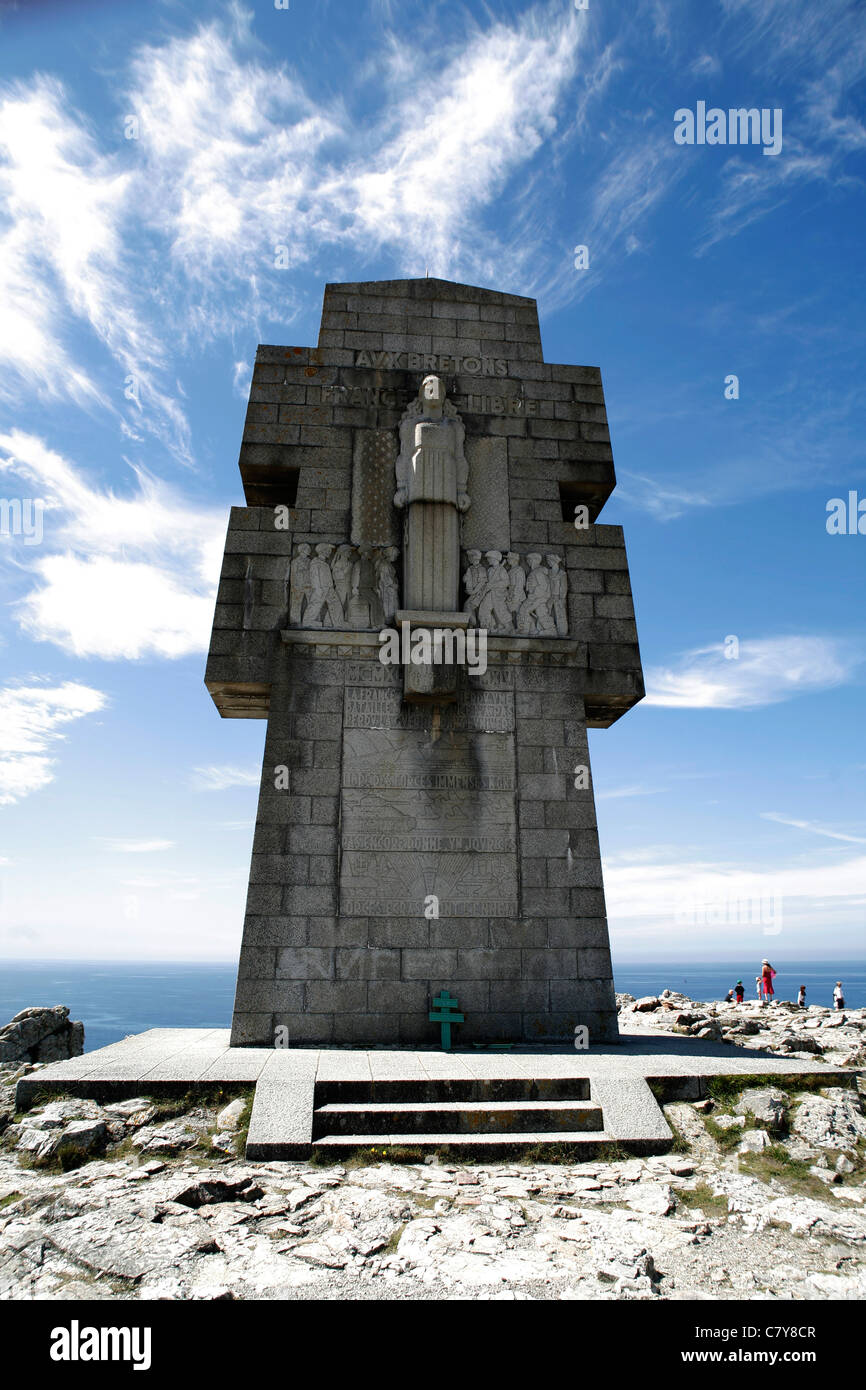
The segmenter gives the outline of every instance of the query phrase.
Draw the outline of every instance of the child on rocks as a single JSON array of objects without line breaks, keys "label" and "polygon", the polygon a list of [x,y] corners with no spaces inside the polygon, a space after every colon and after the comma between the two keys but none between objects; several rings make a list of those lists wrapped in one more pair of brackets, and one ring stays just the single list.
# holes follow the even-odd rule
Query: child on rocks
[{"label": "child on rocks", "polygon": [[797,1004],[801,1009],[806,1007],[806,985],[800,985],[797,998]]},{"label": "child on rocks", "polygon": [[845,1004],[841,981],[837,981],[835,985],[833,993],[834,1005],[837,1010],[842,1010],[845,1008]]},{"label": "child on rocks", "polygon": [[741,979],[736,982],[735,988],[736,1004],[742,1004],[744,1000],[744,985]]}]

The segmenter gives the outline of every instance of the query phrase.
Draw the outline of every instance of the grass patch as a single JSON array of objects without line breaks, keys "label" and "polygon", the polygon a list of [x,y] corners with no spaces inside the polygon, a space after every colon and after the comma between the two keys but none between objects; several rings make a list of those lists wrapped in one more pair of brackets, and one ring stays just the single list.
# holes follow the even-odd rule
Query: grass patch
[{"label": "grass patch", "polygon": [[431,1211],[435,1209],[437,1202],[444,1200],[439,1197],[433,1197],[426,1193],[412,1193],[411,1198],[413,1204],[422,1210],[427,1211]]},{"label": "grass patch", "polygon": [[665,1112],[664,1117],[674,1137],[670,1149],[671,1153],[684,1155],[691,1153],[692,1149],[691,1145],[668,1114]]},{"label": "grass patch", "polygon": [[19,1201],[23,1196],[22,1192],[14,1191],[0,1198],[0,1210],[7,1206]]},{"label": "grass patch", "polygon": [[703,1116],[704,1124],[707,1132],[723,1151],[729,1152],[736,1148],[742,1140],[746,1128],[738,1126],[729,1128],[720,1127],[710,1116]]},{"label": "grass patch", "polygon": [[793,1159],[782,1144],[772,1144],[759,1153],[740,1156],[740,1168],[749,1174],[765,1181],[772,1179],[779,1181],[793,1194],[828,1200],[827,1185],[812,1173],[808,1162]]},{"label": "grass patch", "polygon": [[373,1146],[355,1150],[348,1154],[343,1154],[314,1148],[308,1161],[312,1166],[321,1167],[341,1166],[349,1170],[363,1168],[383,1163],[392,1163],[398,1165],[419,1165],[423,1164],[428,1151],[404,1146],[378,1147]]},{"label": "grass patch", "polygon": [[744,1090],[768,1088],[809,1092],[820,1092],[828,1087],[839,1084],[842,1079],[831,1074],[822,1076],[806,1074],[793,1078],[779,1074],[757,1074],[753,1075],[726,1075],[706,1078],[706,1093],[721,1107],[731,1106]]},{"label": "grass patch", "polygon": [[408,1223],[403,1223],[394,1228],[387,1243],[379,1253],[381,1257],[385,1258],[396,1254],[400,1239]]},{"label": "grass patch", "polygon": [[719,1217],[728,1215],[728,1198],[722,1194],[717,1194],[705,1183],[700,1183],[691,1189],[677,1189],[677,1198],[684,1206],[698,1208],[708,1216]]},{"label": "grass patch", "polygon": [[253,1106],[254,1092],[251,1091],[245,1099],[245,1107],[237,1130],[238,1144],[238,1152],[241,1156],[245,1154]]}]

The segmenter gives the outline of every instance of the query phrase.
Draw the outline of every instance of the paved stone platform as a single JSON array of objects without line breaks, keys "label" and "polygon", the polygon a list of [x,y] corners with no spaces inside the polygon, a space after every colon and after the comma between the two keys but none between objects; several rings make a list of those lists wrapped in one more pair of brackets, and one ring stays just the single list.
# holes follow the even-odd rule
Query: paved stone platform
[{"label": "paved stone platform", "polygon": [[[407,1049],[231,1048],[229,1029],[153,1029],[69,1061],[53,1064],[19,1080],[15,1102],[25,1110],[43,1095],[69,1093],[104,1100],[213,1087],[241,1090],[256,1087],[247,1147],[247,1158],[306,1157],[317,1147],[337,1152],[369,1145],[406,1144],[471,1152],[567,1145],[598,1150],[616,1144],[636,1152],[659,1152],[669,1147],[672,1137],[657,1100],[697,1100],[705,1094],[706,1081],[715,1076],[771,1076],[780,1083],[808,1076],[844,1081],[854,1074],[813,1059],[805,1060],[688,1037],[622,1032],[619,1039],[580,1052],[561,1044],[505,1048]],[[554,1117],[567,1100],[591,1104],[601,1115],[601,1128],[568,1130]],[[460,1105],[460,1130],[426,1126],[424,1117]],[[376,1123],[350,1125],[350,1132],[332,1132],[334,1114],[361,1116],[364,1108]],[[382,1110],[403,1116],[399,1134],[387,1129]],[[504,1117],[502,1132],[490,1132],[497,1105]]]}]

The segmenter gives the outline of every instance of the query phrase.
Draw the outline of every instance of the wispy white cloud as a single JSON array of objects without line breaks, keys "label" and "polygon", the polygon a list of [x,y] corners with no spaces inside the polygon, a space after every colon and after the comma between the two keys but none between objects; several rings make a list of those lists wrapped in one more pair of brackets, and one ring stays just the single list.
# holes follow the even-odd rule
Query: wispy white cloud
[{"label": "wispy white cloud", "polygon": [[602,800],[638,797],[657,794],[665,789],[661,787],[647,786],[643,784],[635,784],[616,788],[596,791],[595,796],[596,801]]},{"label": "wispy white cloud", "polygon": [[808,831],[821,836],[849,843],[866,844],[866,837],[829,830],[812,822],[787,817],[775,812],[761,812],[762,818],[790,827]]},{"label": "wispy white cloud", "polygon": [[[117,158],[105,156],[70,105],[64,87],[55,79],[38,75],[29,86],[20,83],[0,90],[0,191],[3,210],[0,226],[0,357],[6,366],[1,393],[14,398],[15,379],[49,397],[71,396],[78,404],[99,404],[121,416],[126,408],[188,461],[190,431],[177,401],[158,384],[166,357],[146,317],[138,310],[126,262],[123,228],[133,213],[133,177],[119,166]],[[63,338],[74,322],[85,323],[116,363],[117,378],[109,395],[77,364]],[[122,393],[126,377],[134,376],[137,404]]]},{"label": "wispy white cloud", "polygon": [[709,493],[690,486],[682,486],[671,482],[625,470],[617,474],[617,499],[645,511],[660,521],[675,520],[691,509],[710,507],[717,504]]},{"label": "wispy white cloud", "polygon": [[8,686],[0,690],[0,805],[11,804],[51,783],[55,777],[56,760],[49,752],[63,738],[62,727],[76,720],[99,711],[107,705],[106,696],[93,688],[74,682],[66,682],[58,686],[38,685]]},{"label": "wispy white cloud", "polygon": [[108,838],[98,837],[107,850],[113,853],[138,854],[161,853],[174,847],[175,842],[170,840],[155,838],[151,839],[121,838]]},{"label": "wispy white cloud", "polygon": [[233,364],[232,383],[233,393],[246,403],[249,397],[252,374],[251,364],[247,361],[238,361]]},{"label": "wispy white cloud", "polygon": [[[737,61],[751,63],[758,59],[774,86],[781,77],[796,84],[797,100],[784,106],[784,141],[782,157],[761,160],[761,167],[735,156],[722,167],[722,189],[709,215],[707,231],[698,248],[699,255],[726,237],[732,237],[785,203],[802,184],[817,181],[831,187],[851,182],[845,156],[866,148],[866,125],[856,112],[855,95],[866,64],[866,34],[860,6],[847,0],[826,0],[819,6],[808,0],[721,0],[724,17],[723,40]],[[775,99],[758,105],[779,105]]]},{"label": "wispy white cloud", "polygon": [[225,526],[224,511],[193,505],[169,485],[134,469],[135,486],[126,497],[94,488],[70,462],[32,435],[14,431],[0,437],[0,470],[29,480],[46,502],[44,546],[25,553],[36,583],[14,609],[22,628],[37,641],[50,641],[76,656],[135,659],[149,654],[174,658],[207,648]]},{"label": "wispy white cloud", "polygon": [[703,53],[693,60],[688,69],[691,74],[696,77],[705,76],[716,76],[721,70],[721,64],[717,57],[707,53]]},{"label": "wispy white cloud", "polygon": [[[437,63],[430,65],[428,44],[388,37],[378,69],[383,100],[358,129],[342,100],[315,100],[299,79],[282,67],[263,65],[247,48],[242,30],[213,21],[189,35],[141,49],[133,59],[130,104],[141,120],[142,192],[151,222],[170,240],[172,261],[198,288],[224,287],[224,276],[245,282],[250,302],[260,306],[282,287],[274,271],[274,248],[280,245],[287,268],[304,264],[326,243],[342,244],[368,257],[387,246],[408,274],[423,268],[451,278],[501,267],[503,239],[490,229],[484,252],[478,248],[478,221],[516,171],[530,165],[539,148],[556,134],[565,92],[574,75],[583,27],[573,11],[537,5],[510,23],[496,21],[461,38],[435,30]],[[216,305],[208,305],[206,327],[212,329]]]},{"label": "wispy white cloud", "polygon": [[685,917],[684,909],[691,905],[723,911],[726,907],[775,899],[781,903],[783,919],[786,905],[792,909],[795,900],[810,902],[846,899],[853,903],[862,899],[866,872],[866,857],[861,855],[847,860],[822,861],[809,865],[765,864],[757,870],[745,864],[707,860],[683,861],[675,858],[631,865],[604,865],[605,892],[610,916],[628,919],[655,918],[673,925],[677,917]]},{"label": "wispy white cloud", "polygon": [[683,708],[749,709],[781,702],[796,695],[840,685],[849,679],[861,660],[859,653],[840,641],[829,638],[809,636],[786,636],[782,637],[739,641],[739,658],[729,660],[723,642],[695,649],[684,654],[675,666],[650,668],[646,673],[647,694],[645,704]]},{"label": "wispy white cloud", "polygon": [[212,765],[207,767],[194,768],[193,784],[198,790],[217,791],[236,786],[258,786],[261,780],[261,770],[252,767],[244,768],[229,765],[221,766]]}]

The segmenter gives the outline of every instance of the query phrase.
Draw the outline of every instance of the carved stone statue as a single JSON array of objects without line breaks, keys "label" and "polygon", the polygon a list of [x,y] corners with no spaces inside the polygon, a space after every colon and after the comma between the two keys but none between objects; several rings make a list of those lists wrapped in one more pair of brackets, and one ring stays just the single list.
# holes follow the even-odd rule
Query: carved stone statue
[{"label": "carved stone statue", "polygon": [[331,568],[335,588],[345,613],[347,610],[351,589],[352,573],[357,551],[353,545],[345,543],[338,546],[331,562]]},{"label": "carved stone statue", "polygon": [[532,553],[526,556],[529,572],[526,583],[526,597],[519,610],[517,626],[520,633],[526,635],[534,633],[545,636],[556,636],[556,630],[551,614],[551,591],[548,573],[541,568],[541,555]]},{"label": "carved stone statue", "polygon": [[351,580],[351,591],[347,611],[347,621],[352,628],[380,628],[382,624],[382,608],[378,590],[377,579],[371,545],[363,540],[357,548],[357,557],[352,567]]},{"label": "carved stone statue", "polygon": [[525,598],[526,578],[518,553],[508,552],[506,556],[508,567],[508,590],[507,605],[513,621],[516,622],[516,616]]},{"label": "carved stone statue", "polygon": [[405,511],[404,536],[404,605],[409,610],[453,612],[457,609],[459,582],[459,513],[468,509],[468,465],[464,452],[464,426],[454,406],[446,398],[444,382],[432,374],[423,380],[417,401],[412,402],[402,417],[400,428],[400,450],[395,467],[397,487],[393,503]]},{"label": "carved stone statue", "polygon": [[304,625],[311,627],[324,627],[323,614],[327,613],[329,628],[340,628],[344,626],[344,613],[334,583],[329,561],[334,548],[333,544],[321,543],[315,547],[316,554],[310,563],[310,594],[304,615]]},{"label": "carved stone statue", "polygon": [[377,588],[381,605],[384,625],[390,625],[394,620],[396,612],[400,605],[398,584],[394,562],[399,558],[399,552],[396,547],[390,546],[378,550],[375,564],[376,570]]},{"label": "carved stone statue", "polygon": [[479,607],[486,586],[487,578],[486,568],[481,563],[481,552],[473,549],[466,552],[469,565],[463,577],[464,586],[466,595],[463,611],[469,615],[469,626],[479,626]]},{"label": "carved stone statue", "polygon": [[463,611],[468,615],[469,625],[483,628],[497,636],[568,636],[567,576],[561,568],[561,558],[555,555],[545,556],[548,568],[544,568],[540,554],[529,554],[523,562],[517,552],[508,552],[504,562],[501,550],[489,550],[483,554],[477,550],[466,550],[468,565],[463,576],[465,599]]},{"label": "carved stone statue", "polygon": [[508,572],[502,562],[502,555],[500,551],[492,550],[485,553],[485,558],[488,562],[486,582],[478,611],[478,626],[504,635],[513,630],[512,619],[507,604],[509,584]]},{"label": "carved stone statue", "polygon": [[310,593],[311,545],[304,543],[300,543],[291,565],[289,581],[289,621],[291,625],[299,625]]},{"label": "carved stone statue", "polygon": [[556,555],[548,555],[546,559],[551,572],[549,580],[551,592],[552,613],[558,636],[568,636],[568,623],[566,599],[568,583],[566,574],[561,568],[561,558]]}]

